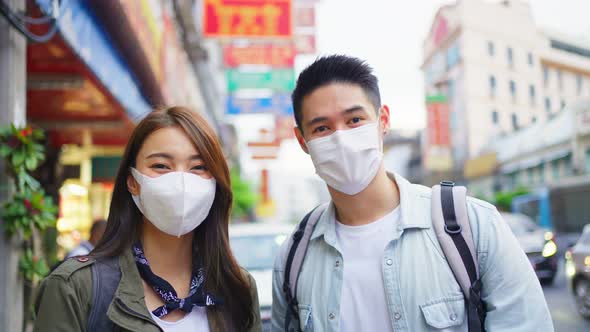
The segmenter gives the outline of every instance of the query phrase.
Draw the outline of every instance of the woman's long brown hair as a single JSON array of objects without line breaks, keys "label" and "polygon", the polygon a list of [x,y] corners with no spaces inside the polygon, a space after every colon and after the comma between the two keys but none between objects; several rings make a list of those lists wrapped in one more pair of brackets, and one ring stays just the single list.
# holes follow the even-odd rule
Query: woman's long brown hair
[{"label": "woman's long brown hair", "polygon": [[173,107],[152,112],[140,122],[133,132],[123,155],[115,181],[107,226],[104,235],[92,253],[95,258],[120,256],[126,250],[130,250],[132,243],[138,239],[143,216],[133,201],[127,186],[127,179],[130,173],[130,168],[135,166],[137,155],[145,139],[156,130],[168,127],[179,127],[189,136],[216,182],[216,193],[212,207],[204,222],[194,232],[194,248],[193,255],[199,255],[204,265],[206,278],[205,286],[208,291],[225,299],[224,303],[218,308],[214,309],[227,319],[224,323],[231,325],[230,330],[246,330],[253,324],[254,316],[253,300],[251,296],[249,282],[231,253],[228,236],[228,227],[233,197],[231,190],[229,170],[220,144],[213,130],[202,116],[183,107]]}]

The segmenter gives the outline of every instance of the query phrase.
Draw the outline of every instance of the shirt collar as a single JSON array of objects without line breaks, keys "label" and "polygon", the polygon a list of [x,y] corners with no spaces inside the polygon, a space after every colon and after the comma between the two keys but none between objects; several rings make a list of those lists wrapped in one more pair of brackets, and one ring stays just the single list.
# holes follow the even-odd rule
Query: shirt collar
[{"label": "shirt collar", "polygon": [[[427,229],[431,227],[430,215],[430,211],[420,211],[416,203],[417,200],[421,199],[421,193],[416,185],[413,184],[400,175],[392,172],[386,172],[391,181],[395,181],[399,189],[400,195],[401,220],[396,226],[396,231],[402,232],[407,229],[414,228]],[[312,234],[311,239],[312,240],[322,236],[328,244],[333,245],[336,243],[335,218],[335,206],[331,201],[327,209],[321,216]]]}]

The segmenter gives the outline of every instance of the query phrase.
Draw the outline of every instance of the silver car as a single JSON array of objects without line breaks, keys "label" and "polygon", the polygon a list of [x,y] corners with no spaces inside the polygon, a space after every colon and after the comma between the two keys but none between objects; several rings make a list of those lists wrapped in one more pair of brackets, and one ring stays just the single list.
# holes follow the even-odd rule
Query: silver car
[{"label": "silver car", "polygon": [[581,316],[587,319],[590,319],[590,223],[584,227],[582,235],[574,246],[566,251],[566,261],[565,270],[570,288],[575,298],[577,310]]},{"label": "silver car", "polygon": [[231,224],[229,230],[230,243],[232,251],[240,266],[248,270],[256,281],[258,290],[262,322],[264,331],[270,331],[271,308],[272,302],[272,274],[274,261],[279,249],[282,244],[294,230],[295,225],[281,224],[271,224],[250,223],[246,224]]}]

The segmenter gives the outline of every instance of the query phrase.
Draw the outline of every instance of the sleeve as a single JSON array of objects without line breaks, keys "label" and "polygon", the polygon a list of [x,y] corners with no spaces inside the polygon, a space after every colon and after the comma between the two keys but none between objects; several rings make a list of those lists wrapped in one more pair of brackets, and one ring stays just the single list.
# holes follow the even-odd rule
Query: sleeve
[{"label": "sleeve", "polygon": [[49,276],[41,284],[35,305],[36,319],[34,325],[34,332],[51,332],[82,331],[86,331],[86,313],[77,293],[66,279],[58,276]]},{"label": "sleeve", "polygon": [[506,331],[553,331],[553,323],[538,279],[532,268],[528,259],[517,240],[498,212],[494,211],[485,224],[480,222],[480,230],[479,243],[485,245],[480,247],[479,258],[483,260],[481,275],[483,287],[482,296],[487,306],[487,316],[485,322],[486,330],[495,332]]},{"label": "sleeve", "polygon": [[260,308],[257,288],[255,279],[248,273],[248,279],[249,277],[251,295],[253,300],[252,302],[254,313],[254,320],[250,332],[262,332],[262,325],[260,313]]},{"label": "sleeve", "polygon": [[282,290],[284,275],[284,265],[283,261],[286,249],[286,245],[284,244],[275,260],[273,271],[273,289],[272,304],[271,331],[284,331],[284,324],[287,307],[287,301]]}]

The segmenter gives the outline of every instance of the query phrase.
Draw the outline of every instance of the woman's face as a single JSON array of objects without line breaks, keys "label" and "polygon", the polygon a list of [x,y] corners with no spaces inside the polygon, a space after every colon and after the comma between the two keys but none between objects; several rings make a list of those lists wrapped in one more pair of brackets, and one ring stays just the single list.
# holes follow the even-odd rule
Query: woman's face
[{"label": "woman's face", "polygon": [[[180,127],[166,127],[153,132],[146,138],[137,155],[135,168],[141,173],[149,177],[157,177],[170,172],[187,172],[195,174],[207,179],[213,178],[200,156],[199,152],[190,139]],[[131,174],[128,178],[129,191],[134,195],[137,195],[138,190],[136,181]]]}]

